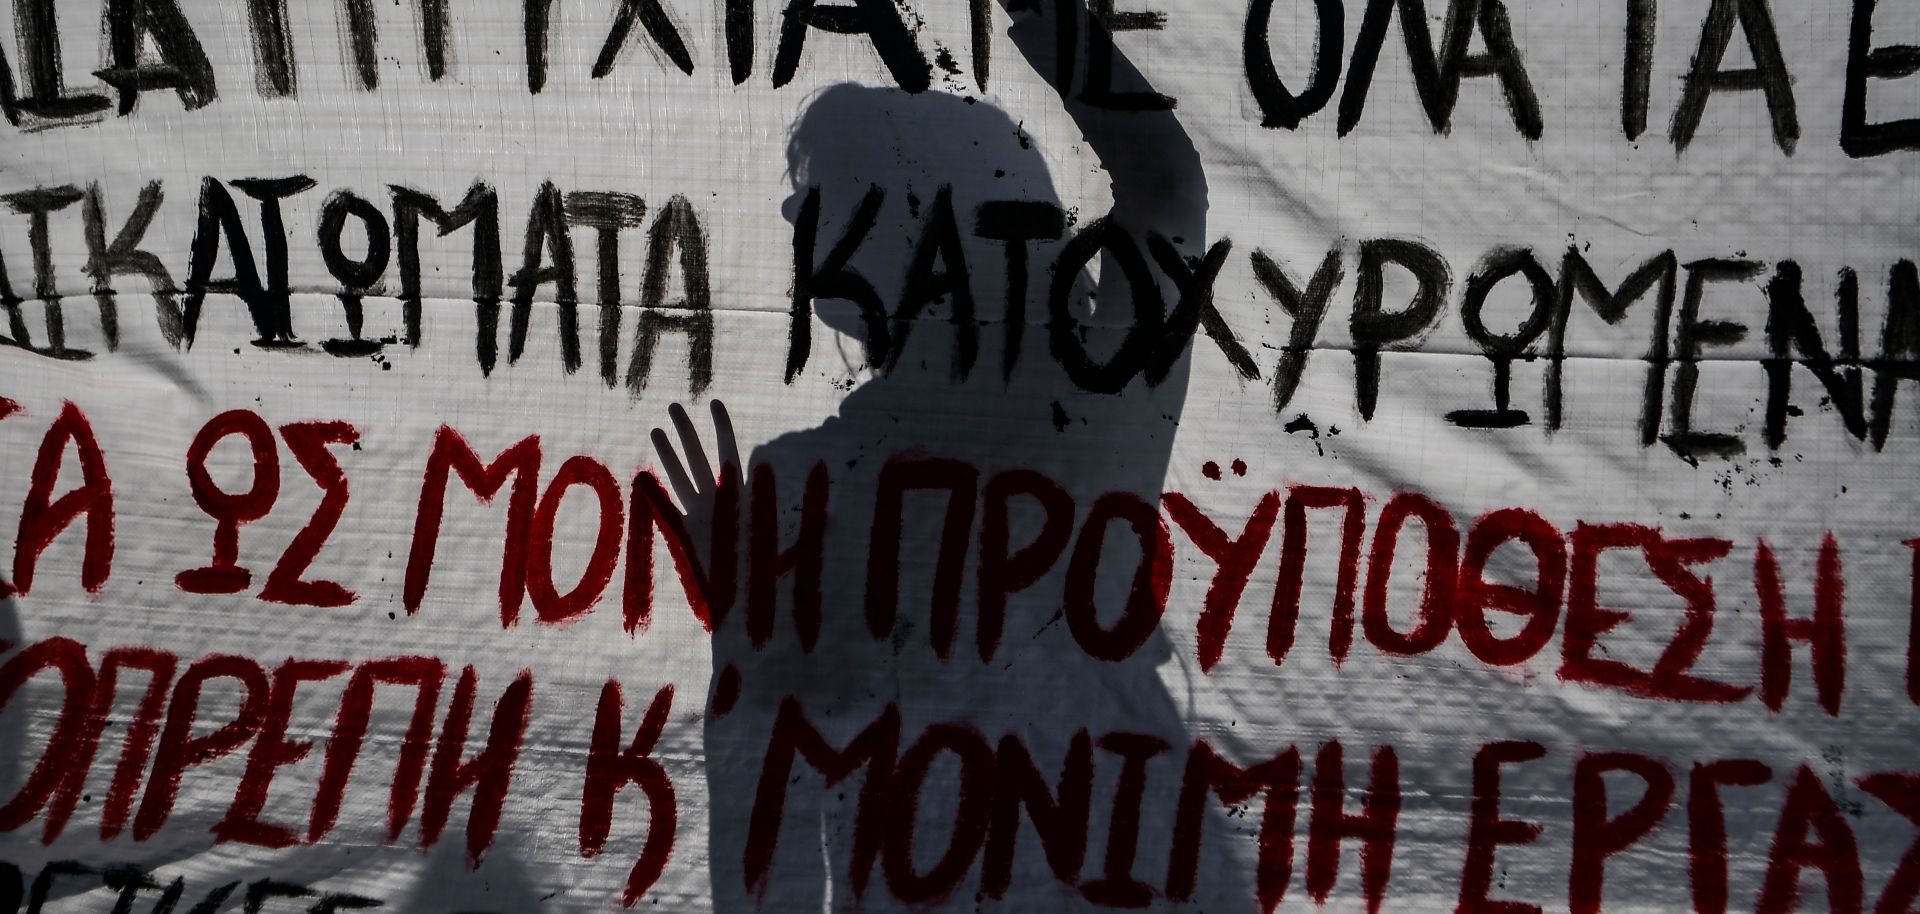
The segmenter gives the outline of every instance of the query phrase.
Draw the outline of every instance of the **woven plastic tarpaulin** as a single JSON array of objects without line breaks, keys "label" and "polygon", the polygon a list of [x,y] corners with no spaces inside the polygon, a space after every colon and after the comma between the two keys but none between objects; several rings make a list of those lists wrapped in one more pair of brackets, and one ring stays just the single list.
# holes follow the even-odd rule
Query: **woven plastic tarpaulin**
[{"label": "woven plastic tarpaulin", "polygon": [[1876,0],[499,0],[14,0],[0,32],[0,912],[1033,911],[1912,912],[1920,895],[1920,675],[1913,649],[1920,594],[1920,8]]}]

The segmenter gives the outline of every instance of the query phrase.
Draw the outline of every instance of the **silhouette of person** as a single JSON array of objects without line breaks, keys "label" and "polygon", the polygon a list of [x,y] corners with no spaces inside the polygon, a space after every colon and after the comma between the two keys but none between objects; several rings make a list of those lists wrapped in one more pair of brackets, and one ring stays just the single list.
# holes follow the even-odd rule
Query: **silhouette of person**
[{"label": "silhouette of person", "polygon": [[[872,369],[822,426],[775,437],[740,465],[724,406],[712,404],[719,455],[710,463],[693,421],[677,403],[670,411],[679,447],[659,428],[652,437],[695,531],[711,529],[725,466],[743,469],[738,576],[806,537],[805,493],[825,480],[818,581],[790,573],[773,580],[773,600],[718,596],[712,635],[713,675],[705,724],[710,866],[714,910],[1089,910],[1150,904],[1165,882],[1175,789],[1191,734],[1160,669],[1173,655],[1157,624],[1166,573],[1158,503],[1184,398],[1193,316],[1177,317],[1178,289],[1147,267],[1150,235],[1191,267],[1205,240],[1206,186],[1193,145],[1170,112],[1096,109],[1067,92],[1062,99],[1112,183],[1113,209],[1104,220],[1069,226],[1042,152],[1009,115],[977,99],[841,85],[821,91],[792,128],[788,161],[795,192],[783,208],[799,237],[814,236],[812,316],[835,331],[849,370]],[[803,761],[786,774],[769,767],[770,735],[796,712],[836,751],[897,713],[901,754],[933,729],[976,748],[923,757],[917,799],[865,797],[858,773],[832,783]],[[978,746],[1024,750],[1049,791],[1062,790],[1063,771],[1093,763],[1084,844],[1043,842],[1030,824],[987,838]],[[1054,553],[1043,574],[990,611],[980,585],[984,515],[1004,504],[1005,547]],[[1011,36],[1031,64],[1051,80],[1063,17],[1100,28],[1071,0],[1044,14],[1018,10]],[[1209,843],[1197,894],[1207,910],[1253,910],[1251,882],[1218,838]],[[1103,248],[1099,276],[1042,270],[1071,245],[1110,231],[1126,236]],[[755,558],[749,505],[762,499],[779,511],[775,546]],[[882,480],[914,478],[919,470],[960,486],[909,491],[897,504],[879,504]],[[1072,598],[1097,608],[1092,619],[1065,611],[1068,570],[1081,553],[1100,562]],[[1024,274],[1004,268],[1007,234],[1036,238]],[[1121,783],[1129,759],[1144,761],[1161,790]],[[1112,809],[1136,803],[1143,826],[1110,821]],[[1145,81],[1115,53],[1113,82]],[[960,228],[956,244],[929,243],[950,220]]]}]

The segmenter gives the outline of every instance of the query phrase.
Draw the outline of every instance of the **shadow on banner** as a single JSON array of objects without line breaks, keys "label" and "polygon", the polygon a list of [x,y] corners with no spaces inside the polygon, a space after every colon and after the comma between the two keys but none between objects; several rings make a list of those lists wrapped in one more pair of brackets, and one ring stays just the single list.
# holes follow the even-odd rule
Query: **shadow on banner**
[{"label": "shadow on banner", "polygon": [[[1207,185],[1196,151],[1171,110],[1110,110],[1063,92],[1064,103],[1112,185],[1113,211],[1097,221],[1067,213],[1036,142],[1007,113],[975,98],[840,85],[818,93],[791,130],[788,159],[794,191],[782,211],[795,228],[797,333],[817,320],[839,334],[814,360],[841,359],[851,391],[824,425],[775,437],[740,462],[724,407],[714,403],[715,453],[682,408],[671,411],[679,442],[657,429],[653,439],[699,544],[717,524],[708,560],[739,569],[711,596],[713,666],[705,728],[713,910],[1088,910],[1152,905],[1168,882],[1170,831],[1139,826],[1173,819],[1177,791],[1146,791],[1145,765],[1174,766],[1194,737],[1159,667],[1176,660],[1154,612],[1135,611],[1167,573],[1158,506],[1184,401],[1195,322],[1168,270],[1199,271],[1206,248]],[[1191,899],[1206,911],[1255,911],[1251,846],[1227,849],[1234,825],[1209,801],[1210,840],[1189,876]],[[1053,81],[1060,19],[1020,12],[1010,33],[1031,66]],[[1111,83],[1138,91],[1146,80],[1116,52]],[[1040,267],[1062,257],[1100,269],[1052,273]],[[1062,594],[1096,608],[1091,622],[1065,611]],[[805,570],[812,549],[823,556],[817,582]],[[1085,28],[1092,20],[1060,3]]]}]

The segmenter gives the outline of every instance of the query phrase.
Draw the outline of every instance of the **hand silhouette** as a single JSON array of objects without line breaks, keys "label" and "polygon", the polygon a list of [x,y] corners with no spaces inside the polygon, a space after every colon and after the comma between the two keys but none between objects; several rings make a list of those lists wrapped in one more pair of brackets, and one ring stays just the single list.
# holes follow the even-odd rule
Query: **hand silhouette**
[{"label": "hand silhouette", "polygon": [[652,429],[651,438],[657,455],[695,542],[703,542],[711,531],[723,476],[744,471],[730,417],[722,401],[715,399],[710,404],[719,469],[717,474],[686,408],[677,402],[670,405],[669,416],[680,442],[680,450],[676,451],[673,442],[661,427]]}]

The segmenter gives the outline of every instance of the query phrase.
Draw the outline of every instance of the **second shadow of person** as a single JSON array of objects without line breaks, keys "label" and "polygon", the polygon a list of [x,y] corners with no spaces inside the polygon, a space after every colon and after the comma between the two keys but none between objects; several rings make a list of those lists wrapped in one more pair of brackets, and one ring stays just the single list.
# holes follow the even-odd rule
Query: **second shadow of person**
[{"label": "second shadow of person", "polygon": [[[1194,270],[1205,245],[1206,185],[1194,149],[1170,111],[1119,112],[1063,101],[1113,185],[1109,217],[1071,224],[1036,142],[1006,113],[978,99],[841,85],[820,92],[792,129],[788,158],[795,191],[784,209],[799,238],[803,316],[843,334],[811,354],[813,369],[839,358],[857,384],[824,425],[779,436],[752,451],[739,500],[738,595],[712,634],[714,672],[704,732],[714,910],[1090,910],[1163,904],[1181,767],[1194,736],[1160,669],[1175,659],[1160,626],[1171,544],[1157,509],[1185,396],[1193,315],[1157,254]],[[1251,841],[1229,850],[1230,827],[1212,799],[1193,900],[1205,911],[1254,911]],[[1052,76],[1053,23],[1028,15],[1012,36],[1039,72]],[[809,535],[802,502],[818,486],[819,580],[780,557]],[[687,490],[687,478],[713,477],[685,412],[674,410],[689,468],[678,474],[683,499],[713,499]],[[851,764],[897,733],[897,772],[885,788]],[[1114,242],[1054,273],[1048,264],[1111,229]],[[1007,234],[1029,236],[1027,264],[1009,263]],[[671,475],[679,457],[660,431],[654,436]],[[769,525],[748,518],[778,512],[777,534],[755,543]],[[1140,79],[1121,57],[1114,79]],[[883,504],[889,480],[904,497]],[[1018,792],[1043,802],[1012,806]]]},{"label": "second shadow of person", "polygon": [[493,847],[477,868],[469,864],[458,842],[441,842],[429,852],[411,893],[401,910],[416,914],[535,914],[555,892],[544,892],[518,851],[504,844]]}]

